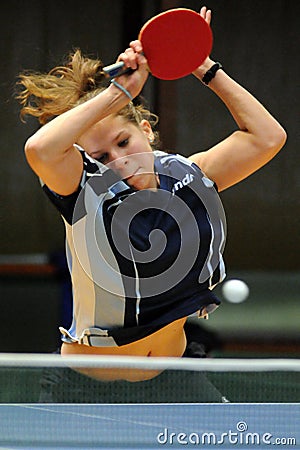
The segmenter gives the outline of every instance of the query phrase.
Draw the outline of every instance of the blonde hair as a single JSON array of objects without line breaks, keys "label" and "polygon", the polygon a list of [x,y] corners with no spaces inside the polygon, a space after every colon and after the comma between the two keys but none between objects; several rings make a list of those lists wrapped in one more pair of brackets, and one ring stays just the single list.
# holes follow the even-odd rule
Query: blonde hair
[{"label": "blonde hair", "polygon": [[[55,67],[47,73],[24,72],[20,74],[17,84],[18,90],[16,97],[21,105],[20,117],[22,121],[25,121],[25,116],[30,115],[36,117],[41,125],[43,125],[55,117],[94,97],[107,88],[109,82],[103,71],[103,65],[100,59],[93,59],[83,56],[80,50],[78,49],[69,54],[65,65]],[[153,128],[158,123],[158,117],[154,114],[141,102],[136,102],[131,102],[117,113],[138,126],[143,119],[147,119]],[[157,145],[159,141],[158,133],[154,131],[155,140],[152,144]]]}]

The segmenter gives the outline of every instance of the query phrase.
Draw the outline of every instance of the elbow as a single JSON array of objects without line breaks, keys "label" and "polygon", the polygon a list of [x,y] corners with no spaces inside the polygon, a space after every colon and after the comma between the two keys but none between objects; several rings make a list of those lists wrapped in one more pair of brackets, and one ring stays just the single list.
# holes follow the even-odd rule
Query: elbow
[{"label": "elbow", "polygon": [[26,159],[30,165],[34,164],[39,161],[46,161],[49,156],[47,156],[49,152],[45,149],[43,145],[42,140],[35,135],[33,135],[26,141],[24,149]]},{"label": "elbow", "polygon": [[278,147],[278,151],[285,145],[287,138],[287,134],[283,127],[282,126],[278,124],[277,130],[276,130],[274,138],[274,145],[277,149]]},{"label": "elbow", "polygon": [[51,154],[48,149],[44,146],[41,138],[35,135],[33,135],[26,141],[24,149],[26,161],[35,173],[40,176],[40,168],[46,165],[53,160],[53,156],[51,159]]},{"label": "elbow", "polygon": [[279,124],[276,124],[276,125],[270,133],[267,138],[263,140],[262,144],[266,152],[270,154],[272,156],[274,156],[282,149],[286,142],[287,138],[287,134],[283,127]]},{"label": "elbow", "polygon": [[28,163],[30,164],[35,160],[38,158],[39,150],[38,146],[35,141],[31,136],[26,142],[25,145],[24,149],[25,155],[26,158]]},{"label": "elbow", "polygon": [[27,159],[30,158],[35,155],[37,155],[42,152],[41,151],[40,147],[37,141],[34,137],[35,136],[32,136],[26,141],[24,149]]},{"label": "elbow", "polygon": [[278,150],[278,151],[282,149],[282,148],[286,142],[287,138],[287,134],[285,130],[279,123],[275,131],[274,129],[273,142],[273,148],[279,149]]}]

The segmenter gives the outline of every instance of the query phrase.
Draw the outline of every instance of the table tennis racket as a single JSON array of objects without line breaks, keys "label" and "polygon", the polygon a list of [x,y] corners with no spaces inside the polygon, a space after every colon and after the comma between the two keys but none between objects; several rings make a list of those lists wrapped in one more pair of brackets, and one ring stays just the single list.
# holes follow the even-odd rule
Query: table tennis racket
[{"label": "table tennis racket", "polygon": [[[141,29],[138,38],[142,43],[144,55],[147,58],[149,69],[153,76],[163,80],[173,80],[181,78],[190,74],[199,66],[200,66],[210,53],[212,48],[213,38],[212,32],[210,27],[204,19],[199,14],[192,10],[184,8],[174,8],[166,11],[155,16],[145,23]],[[129,71],[124,66],[124,62],[119,62],[103,68],[104,73],[110,78],[114,78]]]}]

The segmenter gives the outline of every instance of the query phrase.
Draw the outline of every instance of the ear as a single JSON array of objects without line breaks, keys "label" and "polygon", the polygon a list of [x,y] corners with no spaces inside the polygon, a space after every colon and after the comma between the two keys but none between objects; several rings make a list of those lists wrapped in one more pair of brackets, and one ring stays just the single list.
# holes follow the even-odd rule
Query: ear
[{"label": "ear", "polygon": [[149,122],[145,119],[143,119],[140,123],[139,125],[141,129],[145,134],[148,140],[151,142],[151,138],[153,141],[153,133],[152,128]]}]

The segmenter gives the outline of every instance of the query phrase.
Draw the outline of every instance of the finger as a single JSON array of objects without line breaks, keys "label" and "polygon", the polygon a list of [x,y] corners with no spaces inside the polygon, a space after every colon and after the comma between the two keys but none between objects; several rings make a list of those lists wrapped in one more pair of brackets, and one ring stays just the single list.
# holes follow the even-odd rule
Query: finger
[{"label": "finger", "polygon": [[201,17],[205,19],[207,7],[206,6],[202,6],[204,7],[201,7],[200,12]]},{"label": "finger", "polygon": [[138,53],[140,54],[137,54],[137,62],[139,67],[146,66],[148,66],[148,63],[146,58],[142,53]]},{"label": "finger", "polygon": [[139,66],[143,65],[147,65],[147,60],[143,52],[143,48],[141,42],[142,41],[137,40],[130,42],[130,47],[133,49],[136,54],[136,58],[138,65]]},{"label": "finger", "polygon": [[133,49],[129,48],[125,52],[128,57],[128,61],[131,68],[135,70],[136,69],[138,68],[137,58],[137,54]]},{"label": "finger", "polygon": [[210,25],[211,21],[212,14],[211,10],[207,10],[205,19],[208,24]]},{"label": "finger", "polygon": [[137,69],[137,54],[131,48],[127,48],[119,57],[119,60],[124,62],[125,66],[134,70]]},{"label": "finger", "polygon": [[206,5],[205,7],[204,5],[200,10],[200,14],[203,19],[210,25],[211,21],[211,10],[207,9]]},{"label": "finger", "polygon": [[136,40],[130,42],[130,48],[131,48],[137,53],[142,53],[143,50],[141,42],[142,41]]}]

